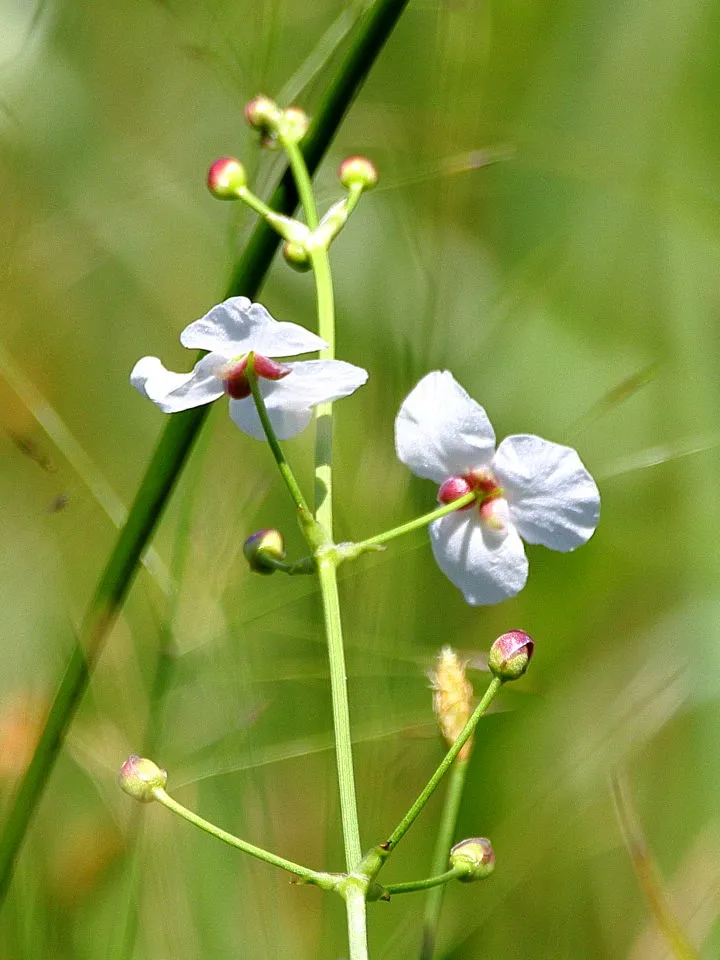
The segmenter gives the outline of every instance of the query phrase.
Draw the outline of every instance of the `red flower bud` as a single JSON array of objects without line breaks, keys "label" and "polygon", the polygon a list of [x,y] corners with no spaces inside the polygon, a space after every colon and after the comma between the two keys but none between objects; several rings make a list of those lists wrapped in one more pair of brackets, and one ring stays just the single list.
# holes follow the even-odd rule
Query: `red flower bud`
[{"label": "red flower bud", "polygon": [[238,160],[228,157],[224,157],[215,161],[209,169],[207,177],[207,185],[213,196],[219,199],[232,200],[238,199],[240,194],[247,184],[247,180],[245,168]]},{"label": "red flower bud", "polygon": [[263,135],[274,133],[282,114],[276,104],[268,97],[260,95],[252,99],[245,107],[244,112],[245,118],[249,125],[260,131]]},{"label": "red flower bud", "polygon": [[488,656],[488,667],[496,677],[505,681],[517,679],[525,673],[533,654],[534,648],[534,642],[528,634],[520,630],[513,630],[502,635],[493,643]]},{"label": "red flower bud", "polygon": [[[457,476],[449,478],[443,482],[438,491],[437,498],[440,503],[449,504],[471,492],[474,487],[463,477]],[[460,509],[466,509],[473,506],[473,500],[471,503]]]},{"label": "red flower bud", "polygon": [[352,186],[358,185],[367,190],[371,189],[378,184],[379,177],[376,168],[369,159],[361,156],[352,156],[342,161],[338,170],[338,175],[342,185],[349,189]]}]

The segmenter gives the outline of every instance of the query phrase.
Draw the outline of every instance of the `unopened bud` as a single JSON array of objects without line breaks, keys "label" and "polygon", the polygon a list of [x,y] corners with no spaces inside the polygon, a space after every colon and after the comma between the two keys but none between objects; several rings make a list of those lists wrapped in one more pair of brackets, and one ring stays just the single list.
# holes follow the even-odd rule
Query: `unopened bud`
[{"label": "unopened bud", "polygon": [[265,575],[273,574],[276,568],[271,561],[282,561],[285,557],[284,539],[281,533],[273,528],[258,531],[247,538],[243,546],[243,552],[252,571]]},{"label": "unopened bud", "polygon": [[[433,705],[443,737],[449,748],[453,745],[467,722],[472,712],[473,689],[465,674],[466,664],[462,662],[452,648],[446,645],[438,656],[435,668],[429,675],[433,691]],[[473,737],[466,742],[458,755],[459,759],[468,759],[472,750]]]},{"label": "unopened bud", "polygon": [[306,248],[301,244],[288,241],[282,245],[282,254],[288,265],[299,272],[305,272],[311,269],[311,263]]},{"label": "unopened bud", "polygon": [[282,113],[276,104],[268,97],[260,95],[254,98],[245,106],[244,115],[249,125],[256,129],[264,136],[275,133],[281,119]]},{"label": "unopened bud", "polygon": [[366,190],[371,189],[377,185],[379,177],[376,168],[368,158],[360,156],[352,156],[342,161],[338,170],[338,174],[341,184],[349,189],[353,186],[359,186]]},{"label": "unopened bud", "polygon": [[283,139],[298,143],[303,138],[309,127],[309,119],[305,111],[298,107],[292,106],[283,111],[281,125]]},{"label": "unopened bud", "polygon": [[244,166],[235,158],[225,157],[217,160],[210,167],[207,177],[207,185],[212,195],[218,199],[229,200],[237,200],[247,185],[247,178]]},{"label": "unopened bud", "polygon": [[495,640],[491,647],[488,657],[488,666],[492,673],[501,680],[508,681],[517,679],[525,673],[533,654],[534,648],[534,642],[528,634],[520,630],[514,630],[506,633]]},{"label": "unopened bud", "polygon": [[122,766],[119,772],[118,781],[122,790],[135,799],[141,802],[148,803],[156,799],[156,790],[164,790],[167,783],[167,772],[156,765],[152,760],[135,755],[131,755]]},{"label": "unopened bud", "polygon": [[486,838],[467,838],[451,848],[449,861],[451,868],[457,870],[462,869],[463,873],[457,877],[462,882],[468,883],[485,878],[493,872],[495,865],[495,855],[490,841]]},{"label": "unopened bud", "polygon": [[[438,491],[437,498],[440,503],[449,504],[471,492],[474,488],[467,479],[461,476],[455,476],[449,478],[442,483]],[[472,508],[473,502],[472,500],[467,506]]]}]

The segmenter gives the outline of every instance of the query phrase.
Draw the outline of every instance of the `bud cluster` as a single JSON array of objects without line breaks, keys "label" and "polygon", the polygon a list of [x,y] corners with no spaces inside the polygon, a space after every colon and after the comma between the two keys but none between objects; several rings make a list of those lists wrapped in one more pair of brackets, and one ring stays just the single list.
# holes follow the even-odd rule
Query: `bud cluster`
[{"label": "bud cluster", "polygon": [[[233,157],[221,157],[211,165],[207,178],[208,189],[215,198],[225,200],[240,199],[263,217],[266,221],[284,240],[282,251],[285,260],[294,270],[307,271],[311,266],[311,254],[318,249],[326,250],[345,224],[363,192],[372,188],[378,183],[378,174],[371,161],[364,157],[352,156],[342,162],[338,171],[340,181],[349,195],[331,207],[313,231],[299,221],[280,215],[265,204],[248,189],[246,172],[241,162]],[[266,96],[257,96],[247,104],[244,111],[247,122],[259,133],[261,146],[272,148],[283,147],[290,151],[304,138],[309,126],[308,116],[301,108],[293,106],[283,109]]]}]

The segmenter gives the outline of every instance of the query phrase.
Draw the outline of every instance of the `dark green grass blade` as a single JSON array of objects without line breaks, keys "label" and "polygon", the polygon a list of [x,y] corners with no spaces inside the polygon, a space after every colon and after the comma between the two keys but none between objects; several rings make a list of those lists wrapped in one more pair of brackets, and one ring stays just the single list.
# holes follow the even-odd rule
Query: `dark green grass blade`
[{"label": "dark green grass blade", "polygon": [[[4,901],[21,844],[46,785],[69,726],[87,686],[94,665],[127,594],[143,554],[206,417],[209,408],[205,407],[173,415],[168,421],[133,504],[127,522],[122,529],[83,622],[80,637],[63,676],[32,759],[14,797],[0,842],[0,904]],[[310,170],[314,172],[333,139],[344,116],[409,0],[378,0],[359,23],[357,31],[318,110],[302,149]],[[241,294],[254,298],[261,286],[278,245],[277,236],[261,220],[232,273],[226,296]],[[269,202],[277,210],[290,214],[298,204],[294,187],[287,171]]]}]

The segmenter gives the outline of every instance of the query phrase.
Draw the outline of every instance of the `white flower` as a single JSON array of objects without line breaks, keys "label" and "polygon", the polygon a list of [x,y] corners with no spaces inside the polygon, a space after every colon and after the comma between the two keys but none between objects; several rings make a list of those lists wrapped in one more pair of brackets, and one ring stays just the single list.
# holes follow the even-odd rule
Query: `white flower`
[{"label": "white flower", "polygon": [[368,373],[363,369],[339,360],[318,360],[278,363],[268,358],[293,356],[325,348],[325,341],[298,325],[274,320],[263,306],[244,297],[233,297],[214,307],[205,316],[185,327],[179,339],[185,347],[211,351],[198,361],[190,373],[175,373],[167,370],[157,357],[144,357],[135,364],[130,377],[133,386],[166,413],[173,413],[208,403],[226,394],[230,396],[230,416],[239,428],[254,438],[264,440],[265,436],[250,390],[246,372],[247,356],[252,350],[255,354],[254,367],[270,421],[278,439],[285,440],[298,435],[310,422],[314,405],[348,396],[367,381]]},{"label": "white flower", "polygon": [[476,501],[429,524],[433,552],[441,569],[463,593],[467,602],[474,605],[495,604],[518,593],[527,582],[528,564],[522,540],[560,551],[571,551],[591,538],[599,520],[600,500],[597,486],[573,449],[527,434],[508,436],[495,451],[495,434],[483,408],[467,394],[448,371],[436,371],[425,376],[403,402],[394,427],[397,456],[416,474],[441,484],[437,499],[448,503],[473,490],[476,494]]}]

